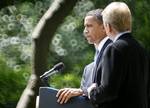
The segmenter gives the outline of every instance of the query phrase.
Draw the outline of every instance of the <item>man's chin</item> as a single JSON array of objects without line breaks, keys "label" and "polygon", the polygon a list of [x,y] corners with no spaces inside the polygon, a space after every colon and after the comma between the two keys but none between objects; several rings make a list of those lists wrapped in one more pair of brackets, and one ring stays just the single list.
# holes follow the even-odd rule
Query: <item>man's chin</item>
[{"label": "man's chin", "polygon": [[95,44],[93,42],[89,41],[87,42],[90,44]]}]

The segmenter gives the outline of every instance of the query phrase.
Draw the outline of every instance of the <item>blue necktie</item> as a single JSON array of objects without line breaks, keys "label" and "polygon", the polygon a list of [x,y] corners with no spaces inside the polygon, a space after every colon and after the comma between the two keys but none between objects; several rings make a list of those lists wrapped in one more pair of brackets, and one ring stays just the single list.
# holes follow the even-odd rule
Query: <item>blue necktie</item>
[{"label": "blue necktie", "polygon": [[94,62],[95,60],[95,67],[97,68],[99,60],[98,61],[99,57],[99,50],[96,50],[95,58]]},{"label": "blue necktie", "polygon": [[94,62],[96,62],[99,52],[100,51],[96,49],[96,52],[94,58]]},{"label": "blue necktie", "polygon": [[95,75],[95,70],[97,69],[98,63],[99,59],[98,61],[99,57],[99,50],[96,49],[96,52],[94,57],[94,61],[95,63],[93,71],[92,79],[94,82],[95,77],[94,79]]}]

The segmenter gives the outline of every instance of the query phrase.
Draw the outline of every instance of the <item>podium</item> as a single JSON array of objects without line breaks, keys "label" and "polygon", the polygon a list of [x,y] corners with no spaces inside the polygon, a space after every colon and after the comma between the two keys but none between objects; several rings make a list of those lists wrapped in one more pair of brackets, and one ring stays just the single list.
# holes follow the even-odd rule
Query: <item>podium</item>
[{"label": "podium", "polygon": [[57,98],[56,95],[58,91],[59,90],[49,87],[40,87],[39,92],[39,108],[93,108],[92,104],[90,102],[87,98],[88,97],[80,96],[74,97],[69,100],[66,104],[60,104],[57,102]]}]

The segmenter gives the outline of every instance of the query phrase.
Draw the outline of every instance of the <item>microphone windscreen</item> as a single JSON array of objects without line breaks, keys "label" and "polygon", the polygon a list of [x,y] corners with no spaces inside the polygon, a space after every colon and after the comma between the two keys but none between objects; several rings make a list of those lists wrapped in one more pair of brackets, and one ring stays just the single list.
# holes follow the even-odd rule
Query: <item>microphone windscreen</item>
[{"label": "microphone windscreen", "polygon": [[61,62],[57,64],[53,67],[54,69],[55,70],[60,71],[64,69],[65,65],[64,67],[64,63]]}]

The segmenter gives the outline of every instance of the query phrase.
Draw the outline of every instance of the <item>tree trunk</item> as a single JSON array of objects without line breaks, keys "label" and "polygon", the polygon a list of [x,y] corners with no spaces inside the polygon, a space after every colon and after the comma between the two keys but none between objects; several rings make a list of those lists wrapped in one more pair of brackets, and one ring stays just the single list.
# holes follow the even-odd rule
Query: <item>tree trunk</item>
[{"label": "tree trunk", "polygon": [[44,72],[47,70],[47,62],[49,46],[51,40],[58,27],[63,21],[66,16],[70,13],[78,0],[55,0],[47,11],[41,19],[37,25],[32,35],[33,42],[32,43],[33,47],[33,51],[32,68],[32,73],[30,77],[30,79],[27,86],[24,91],[18,103],[16,108],[35,108],[36,101],[36,97],[38,94],[39,88],[41,85],[41,81],[39,77]]}]

